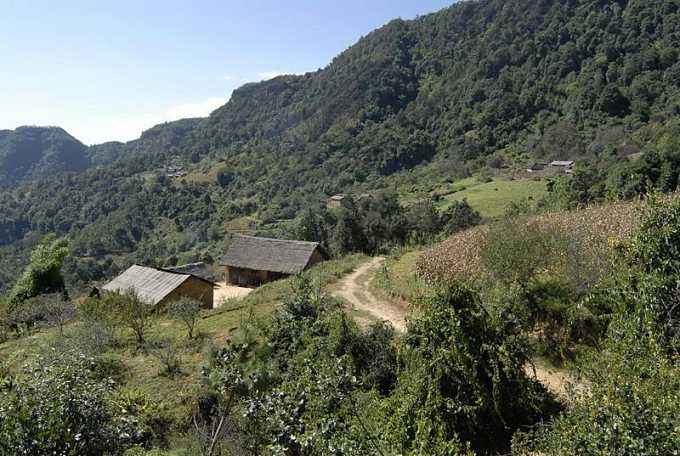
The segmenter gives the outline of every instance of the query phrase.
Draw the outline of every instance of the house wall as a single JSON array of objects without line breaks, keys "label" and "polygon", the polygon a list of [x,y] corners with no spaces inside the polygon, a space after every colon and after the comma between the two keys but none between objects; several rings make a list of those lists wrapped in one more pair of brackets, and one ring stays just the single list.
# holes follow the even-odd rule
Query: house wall
[{"label": "house wall", "polygon": [[316,249],[315,249],[309,260],[307,267],[308,268],[312,266],[321,262],[325,261],[326,259],[322,254],[318,248]]},{"label": "house wall", "polygon": [[225,281],[230,284],[247,287],[256,287],[288,276],[281,273],[266,271],[260,271],[226,266],[225,269]]},{"label": "house wall", "polygon": [[194,277],[189,277],[186,281],[167,296],[158,305],[159,308],[164,308],[170,303],[182,297],[188,297],[196,299],[200,301],[205,309],[213,309],[213,286],[209,283]]}]

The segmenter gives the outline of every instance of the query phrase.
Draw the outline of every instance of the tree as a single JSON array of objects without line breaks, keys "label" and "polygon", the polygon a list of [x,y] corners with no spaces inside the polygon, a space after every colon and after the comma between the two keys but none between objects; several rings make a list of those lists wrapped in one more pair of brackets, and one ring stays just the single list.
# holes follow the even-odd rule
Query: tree
[{"label": "tree", "polygon": [[477,225],[481,222],[482,218],[478,211],[474,210],[465,199],[462,201],[454,201],[441,215],[443,229],[448,234],[452,234]]},{"label": "tree", "polygon": [[515,430],[546,416],[554,410],[554,404],[545,390],[526,376],[523,367],[529,360],[528,346],[511,314],[495,320],[487,313],[477,295],[461,285],[442,290],[428,301],[426,309],[420,317],[410,322],[399,361],[405,366],[400,374],[395,392],[388,399],[387,422],[384,433],[395,454],[409,454],[448,455],[471,454],[473,450],[479,454],[495,454],[508,449],[511,436]]},{"label": "tree", "polygon": [[183,297],[171,303],[168,308],[168,315],[174,319],[181,322],[186,326],[188,333],[188,338],[191,339],[194,337],[194,329],[200,315],[201,304],[198,300],[188,297]]},{"label": "tree", "polygon": [[145,335],[151,324],[155,308],[151,305],[142,301],[134,290],[131,289],[123,294],[117,295],[113,300],[113,304],[116,308],[117,312],[122,324],[126,326],[134,332],[138,345],[143,346],[145,342]]},{"label": "tree", "polygon": [[35,304],[40,310],[42,314],[45,323],[50,326],[55,326],[59,329],[59,334],[63,336],[64,325],[75,317],[75,306],[61,293],[51,293],[53,294],[44,295],[34,298]]},{"label": "tree", "polygon": [[66,241],[57,239],[53,236],[47,236],[33,251],[28,265],[10,292],[9,301],[11,306],[16,306],[26,300],[41,294],[55,292],[64,292],[65,286],[61,271],[64,259],[69,254]]}]

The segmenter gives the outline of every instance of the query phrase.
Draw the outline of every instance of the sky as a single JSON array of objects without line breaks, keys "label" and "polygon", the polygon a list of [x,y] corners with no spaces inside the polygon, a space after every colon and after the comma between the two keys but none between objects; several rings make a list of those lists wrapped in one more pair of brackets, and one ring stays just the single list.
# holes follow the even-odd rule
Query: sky
[{"label": "sky", "polygon": [[0,129],[12,129],[22,125],[53,125],[62,127],[86,144],[96,144],[112,140],[125,141],[138,138],[142,131],[159,123],[187,117],[205,116],[228,101],[232,91],[247,82],[264,80],[280,74],[297,74],[325,67],[335,56],[373,30],[397,17],[408,19],[449,6],[453,0],[115,0],[0,0]]}]

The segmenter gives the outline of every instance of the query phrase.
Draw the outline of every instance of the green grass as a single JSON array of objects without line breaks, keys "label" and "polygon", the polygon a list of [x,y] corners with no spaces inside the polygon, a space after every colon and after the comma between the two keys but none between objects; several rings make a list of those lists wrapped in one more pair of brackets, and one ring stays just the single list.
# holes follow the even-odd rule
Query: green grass
[{"label": "green grass", "polygon": [[[121,330],[119,345],[105,354],[119,359],[125,367],[121,387],[141,391],[155,404],[161,404],[178,430],[185,426],[202,383],[201,370],[204,360],[204,350],[211,345],[223,345],[238,334],[244,323],[250,320],[254,323],[265,320],[291,291],[292,277],[262,286],[241,300],[232,300],[219,309],[204,311],[196,327],[200,337],[188,341],[185,326],[164,316],[155,319],[147,335],[147,341],[169,340],[173,343],[181,360],[181,373],[171,378],[162,374],[162,364],[151,353],[136,346],[132,333],[128,330]],[[42,329],[27,336],[0,344],[0,361],[11,373],[20,375],[23,366],[51,346],[68,346],[70,342],[76,342],[80,323],[76,322],[67,326],[62,339],[56,329]],[[367,258],[361,255],[354,255],[322,263],[309,270],[310,277],[324,289],[353,270]]]},{"label": "green grass", "polygon": [[444,196],[442,201],[439,203],[441,208],[445,209],[455,201],[467,200],[471,207],[480,212],[482,216],[488,219],[502,216],[511,202],[518,202],[530,197],[536,200],[542,198],[547,192],[546,181],[520,180],[511,181],[501,180],[496,180],[488,183],[484,183],[474,184],[460,191]]}]

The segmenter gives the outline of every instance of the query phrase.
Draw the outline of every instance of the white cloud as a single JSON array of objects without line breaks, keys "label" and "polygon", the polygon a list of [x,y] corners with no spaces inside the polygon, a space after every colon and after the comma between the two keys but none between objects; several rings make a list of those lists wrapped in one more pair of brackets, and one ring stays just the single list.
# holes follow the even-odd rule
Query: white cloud
[{"label": "white cloud", "polygon": [[127,141],[139,138],[142,132],[158,124],[184,118],[199,117],[206,117],[213,111],[226,103],[229,98],[217,97],[212,97],[201,101],[171,105],[157,112],[144,113],[127,117],[121,117],[95,120],[82,124],[70,126],[66,125],[66,129],[77,138],[86,144],[97,144],[109,141]]},{"label": "white cloud", "polygon": [[223,78],[224,80],[229,81],[233,80],[234,78],[233,76],[229,75],[225,75]]}]

